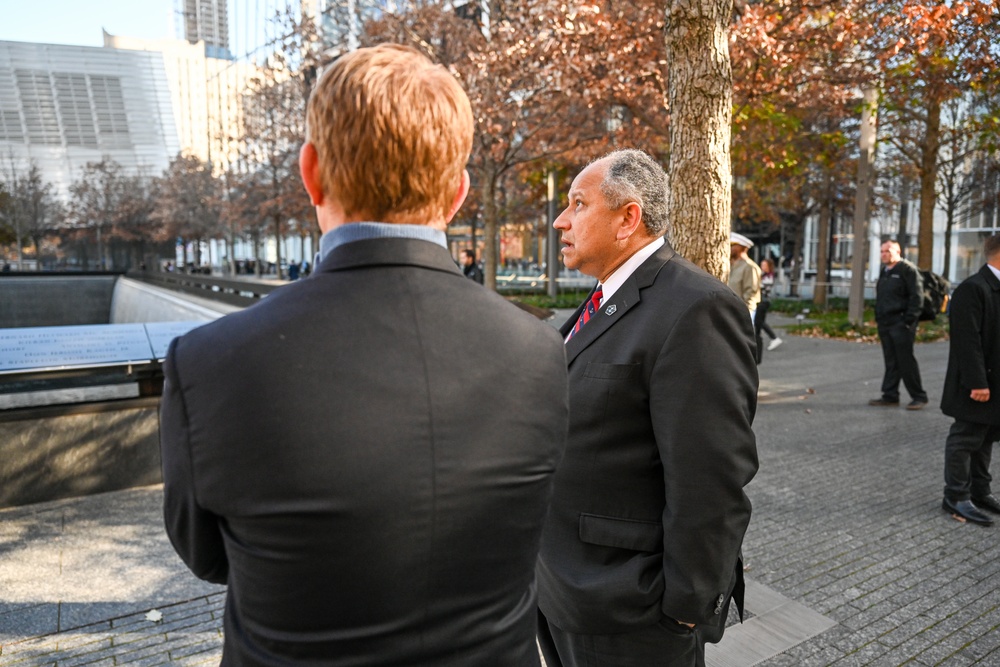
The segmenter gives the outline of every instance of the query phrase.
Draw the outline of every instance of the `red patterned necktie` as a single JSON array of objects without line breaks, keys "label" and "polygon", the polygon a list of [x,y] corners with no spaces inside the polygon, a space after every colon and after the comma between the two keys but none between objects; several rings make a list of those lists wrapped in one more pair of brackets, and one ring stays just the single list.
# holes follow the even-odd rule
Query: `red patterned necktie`
[{"label": "red patterned necktie", "polygon": [[596,309],[600,306],[603,295],[603,290],[602,286],[598,286],[585,307],[581,313],[575,326],[567,338],[567,341],[573,337],[580,329],[584,325],[589,321],[596,312]]}]

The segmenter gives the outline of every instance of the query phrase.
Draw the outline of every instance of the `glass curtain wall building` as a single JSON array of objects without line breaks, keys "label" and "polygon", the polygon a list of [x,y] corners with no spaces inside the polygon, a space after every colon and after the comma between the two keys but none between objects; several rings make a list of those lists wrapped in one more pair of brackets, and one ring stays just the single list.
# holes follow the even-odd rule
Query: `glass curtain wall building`
[{"label": "glass curtain wall building", "polygon": [[31,161],[38,165],[61,199],[68,200],[70,186],[88,162],[96,162],[105,157],[113,158],[129,173],[159,175],[180,149],[162,55],[158,53],[87,47],[0,41],[0,160],[4,169],[21,169]]}]

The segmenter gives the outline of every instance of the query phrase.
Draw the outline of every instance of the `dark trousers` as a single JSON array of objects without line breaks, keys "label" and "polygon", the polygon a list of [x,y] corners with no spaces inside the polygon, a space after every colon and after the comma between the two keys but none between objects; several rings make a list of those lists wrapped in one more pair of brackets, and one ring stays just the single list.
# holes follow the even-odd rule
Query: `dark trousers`
[{"label": "dark trousers", "polygon": [[989,472],[993,443],[1000,439],[1000,426],[956,420],[952,426],[946,440],[945,455],[945,485],[944,494],[947,499],[955,502],[987,496],[991,493],[991,476]]},{"label": "dark trousers", "polygon": [[658,623],[629,633],[600,635],[590,635],[565,632],[548,621],[539,610],[538,617],[538,641],[547,667],[705,667],[704,642],[696,629],[691,629],[665,617]]},{"label": "dark trousers", "polygon": [[916,327],[907,327],[903,321],[888,325],[878,324],[878,331],[884,355],[885,371],[881,390],[883,399],[894,402],[899,400],[899,384],[901,379],[912,400],[927,401],[928,397],[922,386],[919,369],[914,353],[914,343]]}]

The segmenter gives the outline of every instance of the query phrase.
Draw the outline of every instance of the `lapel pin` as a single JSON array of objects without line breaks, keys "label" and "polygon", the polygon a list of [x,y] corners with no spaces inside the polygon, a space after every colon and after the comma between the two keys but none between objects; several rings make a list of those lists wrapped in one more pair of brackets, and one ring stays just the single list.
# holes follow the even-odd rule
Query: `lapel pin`
[{"label": "lapel pin", "polygon": [[614,314],[617,310],[617,306],[616,304],[612,304],[607,307],[605,311],[606,315],[610,316]]}]

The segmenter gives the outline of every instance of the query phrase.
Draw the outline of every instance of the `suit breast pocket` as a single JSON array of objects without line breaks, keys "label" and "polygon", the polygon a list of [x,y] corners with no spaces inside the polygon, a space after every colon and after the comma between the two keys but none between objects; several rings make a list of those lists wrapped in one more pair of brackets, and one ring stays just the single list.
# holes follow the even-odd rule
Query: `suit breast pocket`
[{"label": "suit breast pocket", "polygon": [[662,524],[658,522],[610,517],[584,513],[579,516],[579,536],[583,542],[604,546],[646,552],[654,552],[662,550],[663,536]]},{"label": "suit breast pocket", "polygon": [[636,378],[638,376],[640,364],[636,363],[626,364],[616,364],[592,362],[588,362],[584,372],[584,377],[614,381],[622,381]]}]

